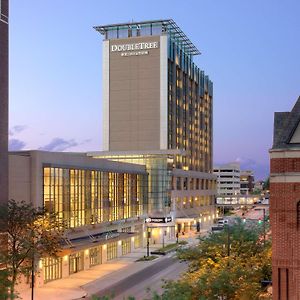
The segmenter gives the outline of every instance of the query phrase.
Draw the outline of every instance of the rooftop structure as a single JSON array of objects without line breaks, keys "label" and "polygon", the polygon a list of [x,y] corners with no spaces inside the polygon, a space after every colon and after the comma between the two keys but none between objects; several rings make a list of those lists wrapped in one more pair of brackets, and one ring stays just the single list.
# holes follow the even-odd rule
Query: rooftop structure
[{"label": "rooftop structure", "polygon": [[97,26],[93,27],[103,35],[104,35],[105,39],[118,38],[124,38],[138,36],[146,36],[159,35],[163,33],[168,33],[172,39],[176,41],[177,44],[181,46],[185,53],[191,55],[200,55],[201,53],[180,28],[172,19],[165,19],[163,20],[153,20],[149,21],[121,23],[105,25]]}]

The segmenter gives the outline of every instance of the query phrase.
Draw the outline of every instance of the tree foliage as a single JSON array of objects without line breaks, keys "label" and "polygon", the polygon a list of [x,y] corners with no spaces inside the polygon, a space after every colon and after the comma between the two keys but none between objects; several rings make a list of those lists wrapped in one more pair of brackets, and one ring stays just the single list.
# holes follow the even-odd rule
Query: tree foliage
[{"label": "tree foliage", "polygon": [[35,270],[35,264],[37,260],[43,256],[56,256],[61,247],[60,245],[61,237],[61,227],[57,222],[55,217],[41,209],[34,208],[31,204],[10,200],[7,205],[0,207],[0,228],[7,233],[7,246],[0,248],[0,261],[5,267],[7,274],[6,280],[9,281],[10,298],[14,299],[15,287],[18,282],[20,275],[28,275]]},{"label": "tree foliage", "polygon": [[[262,292],[260,280],[271,280],[271,249],[269,241],[264,245],[261,237],[261,230],[259,226],[246,226],[240,219],[237,224],[230,226],[229,231],[225,230],[218,233],[212,233],[208,237],[201,239],[199,245],[192,248],[183,250],[179,253],[179,257],[190,262],[189,271],[178,281],[171,281],[166,283],[164,293],[160,296],[155,296],[160,300],[172,299],[179,300],[191,300],[195,299],[206,300],[222,299],[241,300],[250,300],[261,299]],[[228,256],[228,249],[231,254]]]}]

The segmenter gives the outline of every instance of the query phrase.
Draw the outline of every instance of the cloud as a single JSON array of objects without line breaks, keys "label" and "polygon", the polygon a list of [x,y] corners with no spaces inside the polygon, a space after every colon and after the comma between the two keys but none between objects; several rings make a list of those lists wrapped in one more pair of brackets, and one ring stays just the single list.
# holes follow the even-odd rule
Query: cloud
[{"label": "cloud", "polygon": [[25,142],[18,139],[10,139],[9,142],[9,151],[15,151],[22,150],[25,146],[26,145]]},{"label": "cloud", "polygon": [[57,137],[53,139],[52,140],[52,141],[46,145],[42,147],[39,148],[39,150],[50,151],[64,151],[68,149],[80,145],[74,139],[68,140],[66,140],[62,138]]},{"label": "cloud", "polygon": [[15,136],[14,135],[23,131],[27,128],[27,125],[15,125],[17,126],[13,126],[9,131],[9,135],[11,136]]}]

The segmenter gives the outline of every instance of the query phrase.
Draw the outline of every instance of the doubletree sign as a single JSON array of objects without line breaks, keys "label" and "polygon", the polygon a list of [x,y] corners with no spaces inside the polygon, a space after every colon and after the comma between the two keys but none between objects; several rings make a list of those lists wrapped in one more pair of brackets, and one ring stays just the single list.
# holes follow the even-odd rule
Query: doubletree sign
[{"label": "doubletree sign", "polygon": [[172,222],[172,217],[150,217],[146,219],[145,222],[148,223],[167,223]]},{"label": "doubletree sign", "polygon": [[159,43],[157,42],[142,42],[138,43],[124,44],[120,44],[116,45],[116,44],[111,45],[111,52],[121,52],[121,56],[134,56],[145,55],[149,54],[149,51],[147,50],[152,49],[159,48]]}]

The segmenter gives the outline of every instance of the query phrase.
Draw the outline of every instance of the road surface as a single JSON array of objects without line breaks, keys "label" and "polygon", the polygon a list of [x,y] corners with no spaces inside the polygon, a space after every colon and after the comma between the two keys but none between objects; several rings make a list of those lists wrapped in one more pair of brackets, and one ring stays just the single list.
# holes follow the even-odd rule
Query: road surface
[{"label": "road surface", "polygon": [[122,300],[129,296],[134,296],[136,300],[141,300],[147,298],[147,290],[149,287],[153,291],[162,292],[162,279],[178,279],[181,273],[187,270],[188,266],[187,263],[178,261],[175,257],[167,257],[154,264],[138,272],[99,292],[94,294],[98,296],[110,295],[114,295],[114,300]]}]

